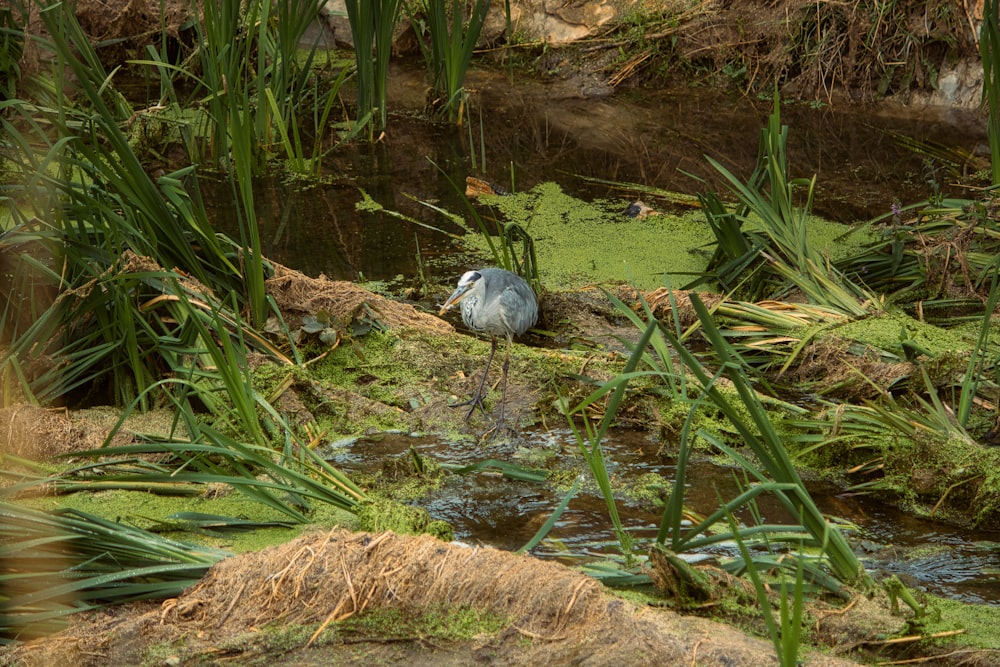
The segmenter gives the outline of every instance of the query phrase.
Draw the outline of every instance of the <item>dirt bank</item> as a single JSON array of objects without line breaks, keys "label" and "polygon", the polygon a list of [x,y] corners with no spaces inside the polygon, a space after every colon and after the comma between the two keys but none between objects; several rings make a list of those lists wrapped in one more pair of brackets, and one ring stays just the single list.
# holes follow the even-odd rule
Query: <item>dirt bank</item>
[{"label": "dirt bank", "polygon": [[[7,655],[25,666],[64,664],[103,666],[146,664],[373,664],[450,664],[517,665],[564,664],[615,665],[640,659],[643,664],[721,666],[774,664],[770,644],[709,620],[681,616],[668,610],[639,607],[607,594],[597,581],[559,565],[492,549],[442,543],[428,536],[375,535],[338,530],[302,538],[278,547],[225,560],[213,568],[201,583],[159,606],[136,605],[99,614],[42,643],[27,645]],[[393,608],[413,617],[444,608],[470,609],[500,620],[493,630],[463,641],[451,642],[428,636],[367,636],[344,631],[343,622],[355,614],[375,615]],[[817,667],[845,667],[855,662],[814,653],[801,664]],[[295,646],[277,647],[267,639],[294,626],[300,628]]]}]

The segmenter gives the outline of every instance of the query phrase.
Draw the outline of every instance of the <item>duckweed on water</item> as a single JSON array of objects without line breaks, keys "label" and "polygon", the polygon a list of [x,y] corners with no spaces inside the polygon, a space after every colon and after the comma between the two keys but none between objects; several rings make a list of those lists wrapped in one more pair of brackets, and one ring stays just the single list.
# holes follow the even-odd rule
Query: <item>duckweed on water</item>
[{"label": "duckweed on water", "polygon": [[[690,274],[703,270],[707,257],[695,251],[713,240],[709,229],[694,216],[653,215],[643,219],[631,219],[623,213],[626,203],[600,200],[587,202],[564,193],[558,184],[546,181],[529,191],[508,196],[484,198],[506,221],[521,225],[534,240],[537,259],[546,287],[553,289],[571,289],[592,283],[617,283],[632,282],[640,288],[651,289],[664,285],[663,272]],[[485,241],[471,234],[466,239],[477,248],[486,248]]]},{"label": "duckweed on water", "polygon": [[1000,623],[1000,606],[971,604],[950,599],[928,596],[930,613],[921,628],[924,633],[930,635],[935,633],[959,630],[965,631],[961,634],[950,637],[946,640],[939,640],[941,646],[963,645],[990,650],[1000,650],[1000,633],[995,632]]},{"label": "duckweed on water", "polygon": [[[701,211],[695,210],[682,214],[662,213],[641,219],[629,218],[623,213],[627,202],[602,200],[587,202],[564,193],[558,184],[546,181],[528,191],[508,196],[492,196],[483,198],[505,221],[520,224],[534,240],[536,255],[546,288],[560,290],[574,289],[593,283],[630,283],[641,289],[652,289],[663,286],[665,273],[672,275],[671,284],[680,286],[705,269],[714,238]],[[848,227],[812,216],[807,223],[812,241],[835,261],[856,252],[865,239],[860,234],[841,239]],[[465,238],[476,249],[486,250],[486,242],[476,233]],[[751,220],[747,229],[755,228]]]}]

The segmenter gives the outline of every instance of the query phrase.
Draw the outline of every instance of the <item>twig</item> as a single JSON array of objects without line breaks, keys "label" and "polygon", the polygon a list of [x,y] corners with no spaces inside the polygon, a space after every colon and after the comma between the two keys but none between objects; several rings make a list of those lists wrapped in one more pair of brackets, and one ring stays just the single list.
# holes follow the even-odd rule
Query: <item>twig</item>
[{"label": "twig", "polygon": [[937,662],[943,658],[968,655],[975,655],[983,653],[994,653],[999,652],[995,649],[964,649],[947,653],[908,659],[899,661],[883,662],[875,663],[878,665],[895,665],[912,664],[928,662]]},{"label": "twig", "polygon": [[326,628],[330,623],[336,620],[341,620],[350,616],[353,612],[349,613],[341,618],[337,618],[346,599],[345,598],[341,598],[334,610],[330,613],[320,626],[309,639],[305,646],[307,648],[313,644],[318,637]]},{"label": "twig", "polygon": [[247,585],[247,581],[244,581],[235,595],[221,615],[216,624],[216,628],[221,627],[240,599]]},{"label": "twig", "polygon": [[342,569],[354,607],[354,611],[358,609],[358,605],[356,593],[353,583],[348,570],[344,556],[341,554],[341,561]]},{"label": "twig", "polygon": [[[924,635],[912,635],[884,640],[875,640],[861,642],[867,645],[890,645],[919,642],[929,639],[935,639],[965,634],[966,629],[958,629],[960,630],[946,631]],[[892,663],[883,663],[887,665]]]}]

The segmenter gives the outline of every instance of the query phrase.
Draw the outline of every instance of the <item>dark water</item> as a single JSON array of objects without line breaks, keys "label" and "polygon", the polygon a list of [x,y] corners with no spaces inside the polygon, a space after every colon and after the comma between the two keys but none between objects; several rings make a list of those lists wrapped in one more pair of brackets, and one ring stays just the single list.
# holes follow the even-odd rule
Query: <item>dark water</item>
[{"label": "dark water", "polygon": [[[827,515],[857,528],[848,530],[848,538],[869,571],[878,577],[896,574],[910,587],[969,602],[1000,605],[1000,535],[963,530],[908,516],[869,497],[844,495],[829,486],[815,485],[810,490],[820,509]],[[481,472],[449,476],[443,488],[416,503],[455,526],[456,540],[514,550],[528,542],[562,500],[565,491],[552,490],[549,485],[509,480],[497,473]],[[590,478],[569,430],[527,433],[520,442],[482,445],[470,441],[454,443],[434,438],[391,434],[359,439],[337,450],[331,462],[348,472],[380,469],[386,461],[407,456],[411,447],[427,460],[464,466],[489,458],[542,467],[537,458],[546,458],[553,469],[580,468]],[[605,503],[591,482],[578,493],[547,538],[532,551],[533,555],[578,564],[620,554]],[[671,456],[643,432],[614,432],[605,445],[616,489],[658,485],[665,494],[673,483],[675,470]],[[718,508],[718,497],[731,498],[739,493],[734,470],[704,462],[689,465],[685,508],[704,516]],[[638,541],[655,539],[661,516],[653,503],[618,494],[618,510],[627,529]],[[770,523],[795,523],[777,502],[764,496],[757,504],[763,520]],[[737,551],[733,544],[714,546],[713,555],[731,555]],[[751,516],[744,515],[737,518],[749,524]]]},{"label": "dark water", "polygon": [[[419,268],[447,283],[460,271],[453,241],[448,235],[460,229],[438,213],[416,202],[426,200],[460,215],[466,212],[453,184],[463,188],[466,175],[481,176],[508,189],[526,190],[543,181],[557,181],[566,191],[585,198],[606,197],[630,202],[636,195],[626,189],[589,182],[586,178],[638,183],[693,195],[707,187],[687,174],[706,179],[718,190],[723,182],[703,156],[711,156],[738,175],[747,176],[755,163],[760,132],[772,108],[769,101],[727,96],[698,88],[671,91],[645,90],[599,98],[584,98],[573,84],[520,81],[511,86],[503,73],[475,73],[468,85],[477,91],[467,124],[461,128],[422,120],[425,86],[422,69],[395,68],[390,77],[392,108],[386,136],[376,144],[356,143],[336,150],[324,164],[330,183],[316,186],[275,178],[261,180],[256,191],[265,255],[314,276],[322,273],[338,279],[400,280],[401,288],[416,282]],[[968,193],[953,184],[958,176],[986,165],[970,156],[985,143],[985,122],[979,113],[962,111],[920,112],[886,105],[866,108],[843,106],[816,108],[801,104],[785,104],[781,120],[790,127],[788,147],[792,176],[817,176],[816,212],[840,222],[854,222],[887,212],[894,201],[908,203],[923,200],[935,189],[962,197]],[[206,186],[207,206],[224,231],[236,232],[228,185]],[[437,231],[383,214],[355,211],[361,188],[381,204],[443,231]]]}]

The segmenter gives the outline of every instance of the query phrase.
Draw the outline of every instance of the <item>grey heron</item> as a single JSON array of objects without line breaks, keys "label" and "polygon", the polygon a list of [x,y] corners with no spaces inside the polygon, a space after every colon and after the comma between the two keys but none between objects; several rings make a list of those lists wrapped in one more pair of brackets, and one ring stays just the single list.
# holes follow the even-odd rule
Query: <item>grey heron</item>
[{"label": "grey heron", "polygon": [[439,315],[442,315],[457,304],[461,306],[462,319],[470,330],[490,335],[491,348],[487,364],[475,395],[471,399],[455,406],[471,405],[465,419],[469,419],[477,406],[481,408],[486,378],[497,348],[497,336],[505,336],[507,340],[507,349],[502,368],[502,396],[497,428],[503,427],[507,378],[512,340],[515,335],[520,336],[536,323],[538,312],[537,300],[533,290],[523,278],[509,271],[495,268],[485,268],[466,272],[459,280],[457,287],[441,308]]}]

